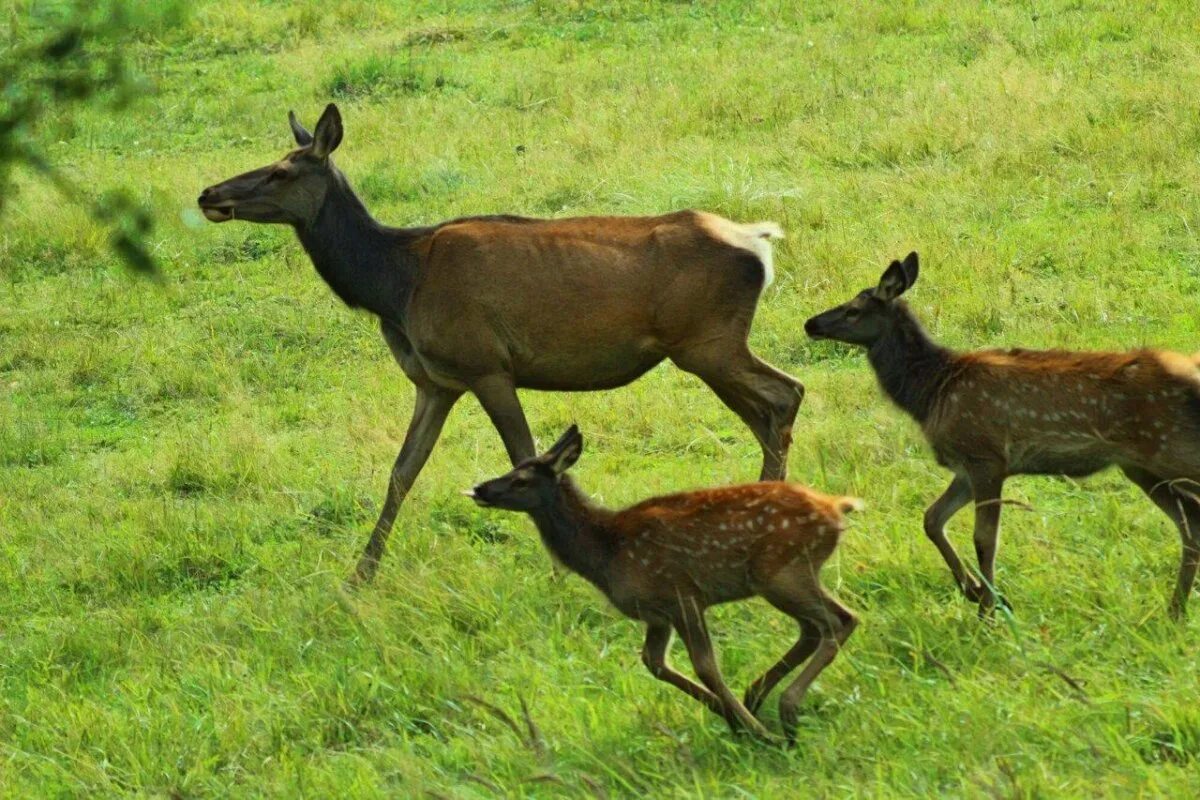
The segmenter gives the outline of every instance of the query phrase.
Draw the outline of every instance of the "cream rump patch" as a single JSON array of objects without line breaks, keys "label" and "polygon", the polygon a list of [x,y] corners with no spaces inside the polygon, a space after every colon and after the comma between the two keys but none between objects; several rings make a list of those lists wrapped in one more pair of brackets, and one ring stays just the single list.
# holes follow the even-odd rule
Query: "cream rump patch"
[{"label": "cream rump patch", "polygon": [[700,224],[712,235],[730,245],[753,253],[761,262],[764,272],[764,281],[763,288],[770,286],[774,279],[772,239],[780,239],[784,237],[783,229],[775,222],[736,223],[717,215],[705,212],[697,212]]}]

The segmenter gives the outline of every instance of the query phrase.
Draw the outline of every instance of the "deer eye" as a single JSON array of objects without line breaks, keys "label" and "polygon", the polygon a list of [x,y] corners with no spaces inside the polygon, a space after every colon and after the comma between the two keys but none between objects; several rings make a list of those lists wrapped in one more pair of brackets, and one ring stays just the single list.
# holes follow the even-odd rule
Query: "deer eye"
[{"label": "deer eye", "polygon": [[527,487],[530,483],[529,479],[525,477],[515,477],[512,482],[513,487],[518,488],[523,488]]},{"label": "deer eye", "polygon": [[861,312],[860,309],[854,308],[850,308],[846,310],[845,315],[848,318],[855,318],[859,316]]},{"label": "deer eye", "polygon": [[281,180],[287,176],[287,171],[282,169],[276,169],[267,175],[266,182],[269,183]]}]

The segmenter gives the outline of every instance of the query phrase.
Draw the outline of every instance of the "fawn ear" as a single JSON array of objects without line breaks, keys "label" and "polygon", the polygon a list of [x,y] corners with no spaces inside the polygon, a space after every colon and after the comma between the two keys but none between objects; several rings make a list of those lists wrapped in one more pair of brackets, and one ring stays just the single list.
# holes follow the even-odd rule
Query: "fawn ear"
[{"label": "fawn ear", "polygon": [[911,288],[916,282],[919,272],[919,258],[917,252],[911,251],[906,257],[902,264],[907,280],[907,288]]},{"label": "fawn ear", "polygon": [[575,463],[582,452],[583,440],[577,425],[573,424],[547,452],[543,457],[544,461],[556,475],[561,475]]},{"label": "fawn ear", "polygon": [[318,122],[313,135],[312,154],[319,158],[326,158],[340,145],[343,135],[342,119],[336,104],[329,103]]},{"label": "fawn ear", "polygon": [[893,301],[902,295],[911,285],[906,265],[911,259],[913,279],[915,280],[917,269],[916,253],[910,255],[904,264],[895,259],[884,272],[874,292],[876,297],[886,302]]},{"label": "fawn ear", "polygon": [[296,144],[302,147],[310,145],[313,141],[313,136],[299,121],[294,111],[288,111],[288,118],[289,122]]}]

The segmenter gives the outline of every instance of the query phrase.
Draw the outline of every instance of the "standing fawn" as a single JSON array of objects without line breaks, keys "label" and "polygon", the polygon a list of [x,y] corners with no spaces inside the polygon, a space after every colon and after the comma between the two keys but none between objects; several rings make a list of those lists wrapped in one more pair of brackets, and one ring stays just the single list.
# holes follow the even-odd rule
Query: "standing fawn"
[{"label": "standing fawn", "polygon": [[783,234],[774,222],[739,224],[705,212],[683,211],[656,217],[588,217],[548,220],[499,215],[456,219],[429,226],[398,228],[382,225],[370,215],[330,157],[344,138],[338,107],[330,103],[311,134],[289,113],[296,148],[279,160],[205,189],[197,200],[207,220],[286,224],[293,227],[320,275],[344,302],[378,316],[384,340],[416,390],[413,418],[394,464],[382,510],[355,571],[355,581],[369,582],[376,573],[398,511],[434,447],[448,414],[464,393],[474,394],[498,431],[513,465],[537,454],[516,390],[590,391],[624,386],[666,359],[698,377],[748,426],[763,450],[760,479],[784,479],[793,422],[805,392],[800,382],[756,358],[746,343],[759,298],[773,276],[771,240]]},{"label": "standing fawn", "polygon": [[[832,339],[866,347],[868,358],[885,393],[919,423],[940,464],[955,472],[949,488],[925,511],[924,530],[944,558],[965,596],[980,603],[980,614],[987,614],[996,602],[994,574],[1003,482],[1017,474],[1089,475],[1115,463],[1179,528],[1184,548],[1177,583],[1168,611],[1173,618],[1182,618],[1200,559],[1200,374],[1197,359],[1170,352],[1146,349],[1120,353],[1008,350],[955,353],[933,342],[900,297],[918,277],[918,255],[911,252],[903,263],[894,260],[874,289],[866,289],[849,302],[809,319],[804,327],[810,337]],[[944,532],[948,520],[972,498],[975,503],[974,541],[983,583],[967,573]]]},{"label": "standing fawn", "polygon": [[[784,692],[778,704],[782,726],[790,741],[794,735],[798,706],[812,681],[832,661],[857,624],[856,616],[830,596],[819,582],[819,571],[835,548],[843,528],[843,513],[861,507],[857,499],[824,495],[791,483],[771,482],[677,494],[649,499],[619,512],[595,507],[565,472],[582,453],[582,436],[573,425],[547,453],[521,463],[506,475],[478,485],[469,494],[477,504],[529,513],[552,557],[599,588],[621,612],[648,625],[641,659],[653,675],[704,703],[736,729],[743,727],[759,737],[770,736],[753,714],[775,685],[811,656],[798,678]],[[759,595],[800,623],[800,640],[748,689],[744,706],[724,684],[703,615],[709,606]],[[680,634],[702,686],[672,669],[665,661],[673,630]]]}]

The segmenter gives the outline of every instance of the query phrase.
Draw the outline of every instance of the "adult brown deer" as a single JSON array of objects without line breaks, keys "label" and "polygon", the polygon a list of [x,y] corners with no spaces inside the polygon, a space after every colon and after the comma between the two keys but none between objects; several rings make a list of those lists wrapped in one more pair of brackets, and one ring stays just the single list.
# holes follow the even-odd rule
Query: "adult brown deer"
[{"label": "adult brown deer", "polygon": [[[965,596],[979,601],[981,615],[995,606],[994,571],[1003,484],[1007,477],[1022,474],[1089,475],[1115,463],[1178,526],[1184,549],[1169,614],[1183,617],[1200,556],[1200,359],[1147,348],[1124,353],[1005,350],[956,353],[934,343],[899,297],[915,283],[919,269],[918,254],[910,253],[904,262],[893,261],[875,288],[865,290],[848,302],[807,320],[807,334],[863,346],[885,393],[920,424],[939,462],[956,474],[949,487],[925,513],[925,531],[944,558]],[[945,534],[945,525],[972,497],[975,502],[974,540],[983,584],[967,573]]]},{"label": "adult brown deer", "polygon": [[[654,676],[676,687],[725,718],[735,730],[743,727],[756,735],[770,737],[752,713],[779,682],[807,659],[809,663],[779,699],[780,718],[789,741],[793,738],[798,706],[813,680],[832,661],[858,623],[854,614],[829,595],[819,580],[819,571],[836,547],[843,528],[843,514],[862,506],[855,498],[827,496],[792,483],[770,482],[683,493],[649,499],[618,512],[595,507],[565,472],[582,453],[582,437],[574,425],[544,455],[524,461],[506,475],[480,484],[468,493],[479,504],[529,513],[546,547],[558,561],[599,588],[621,612],[648,625],[642,660]],[[798,622],[802,633],[794,646],[746,692],[745,705],[737,700],[721,677],[703,614],[709,606],[759,595]],[[673,629],[685,643],[701,686],[672,669],[665,661]]]},{"label": "adult brown deer", "polygon": [[753,356],[746,342],[760,293],[771,277],[771,238],[782,235],[774,223],[738,224],[704,212],[684,211],[657,217],[593,217],[553,220],[495,216],[458,219],[428,227],[390,228],[375,222],[329,157],[344,136],[339,109],[328,104],[312,135],[288,113],[297,147],[278,161],[203,190],[198,202],[208,220],[291,224],[321,276],[344,302],[375,314],[392,353],[416,388],[415,411],[392,473],[382,511],[354,575],[368,582],[375,574],[398,509],[433,448],[450,409],[464,392],[473,392],[499,432],[513,464],[535,455],[534,443],[515,390],[521,388],[570,391],[608,389],[629,383],[666,358],[702,379],[750,428],[763,450],[762,480],[784,478],[791,427],[803,396],[802,384]]}]

